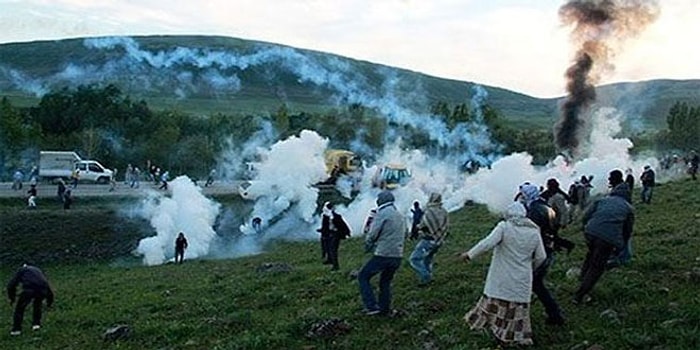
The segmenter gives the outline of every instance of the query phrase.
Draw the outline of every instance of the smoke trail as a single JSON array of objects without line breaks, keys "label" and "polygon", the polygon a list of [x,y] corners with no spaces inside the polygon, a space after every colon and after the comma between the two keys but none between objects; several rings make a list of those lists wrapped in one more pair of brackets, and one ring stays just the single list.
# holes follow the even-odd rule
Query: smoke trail
[{"label": "smoke trail", "polygon": [[559,9],[559,15],[565,25],[573,26],[572,38],[579,46],[573,63],[566,72],[568,96],[561,107],[561,117],[555,128],[555,142],[559,149],[573,156],[579,156],[579,148],[582,141],[586,122],[585,118],[588,108],[596,100],[595,87],[602,75],[615,70],[612,60],[624,41],[639,34],[643,29],[657,18],[659,11],[658,3],[654,0],[570,0]]}]

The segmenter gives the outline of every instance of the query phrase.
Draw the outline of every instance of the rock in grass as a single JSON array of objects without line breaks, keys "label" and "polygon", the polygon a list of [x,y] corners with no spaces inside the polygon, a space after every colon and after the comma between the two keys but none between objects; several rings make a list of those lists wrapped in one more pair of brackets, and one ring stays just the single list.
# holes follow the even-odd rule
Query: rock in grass
[{"label": "rock in grass", "polygon": [[130,338],[132,334],[132,328],[128,325],[118,325],[111,328],[107,329],[103,335],[103,341],[111,341],[113,342],[118,340],[122,340]]},{"label": "rock in grass", "polygon": [[573,268],[568,269],[566,273],[567,280],[568,279],[573,280],[579,278],[581,271],[581,269],[576,267],[571,267]]},{"label": "rock in grass", "polygon": [[602,312],[601,311],[600,317],[603,318],[607,319],[612,322],[615,323],[619,323],[620,321],[618,313],[614,310],[610,309],[607,309]]},{"label": "rock in grass", "polygon": [[312,324],[306,335],[307,338],[332,338],[340,335],[347,334],[351,329],[350,324],[346,321],[342,319],[338,318],[332,318],[317,322]]},{"label": "rock in grass", "polygon": [[267,262],[262,264],[256,268],[256,272],[261,273],[287,273],[292,271],[291,265],[284,263],[271,263]]}]

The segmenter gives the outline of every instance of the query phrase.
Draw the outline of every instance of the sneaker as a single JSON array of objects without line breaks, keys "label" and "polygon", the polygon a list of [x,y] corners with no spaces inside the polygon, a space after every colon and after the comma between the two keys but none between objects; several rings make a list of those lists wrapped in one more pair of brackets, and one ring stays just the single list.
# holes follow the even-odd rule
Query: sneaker
[{"label": "sneaker", "polygon": [[21,335],[21,331],[11,331],[10,334],[12,336],[17,336]]},{"label": "sneaker", "polygon": [[39,325],[33,325],[32,328],[33,332],[34,331],[40,330],[41,326]]},{"label": "sneaker", "polygon": [[367,309],[369,310],[364,310],[364,314],[367,316],[371,316],[378,315],[382,312],[381,311],[377,309]]}]

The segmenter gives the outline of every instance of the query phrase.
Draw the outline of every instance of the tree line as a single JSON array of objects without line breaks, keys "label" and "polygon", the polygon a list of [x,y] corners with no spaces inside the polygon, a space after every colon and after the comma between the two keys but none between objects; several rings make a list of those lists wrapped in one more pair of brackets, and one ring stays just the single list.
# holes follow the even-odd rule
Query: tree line
[{"label": "tree line", "polygon": [[[184,174],[202,178],[216,164],[218,155],[231,144],[243,144],[267,122],[273,126],[277,139],[283,139],[304,129],[312,129],[329,138],[331,147],[348,148],[350,144],[364,144],[367,153],[381,149],[388,129],[397,127],[403,136],[406,147],[439,151],[423,131],[394,125],[376,116],[377,112],[358,104],[320,113],[292,112],[283,104],[272,115],[227,115],[218,113],[206,116],[189,115],[175,110],[152,110],[144,100],[135,101],[124,95],[116,85],[101,86],[81,86],[74,89],[65,88],[45,94],[35,106],[24,108],[14,106],[6,96],[0,100],[0,178],[7,180],[15,169],[26,169],[37,163],[39,150],[75,151],[85,159],[96,159],[109,168],[125,169],[128,163],[142,168],[148,160],[175,175]],[[536,162],[545,162],[556,153],[551,129],[514,128],[498,111],[487,105],[481,110],[480,121],[466,102],[452,106],[438,100],[428,112],[443,119],[450,129],[462,123],[477,122],[486,124],[494,142],[502,147],[499,151],[505,154],[524,151],[532,155]],[[697,147],[700,117],[700,108],[678,103],[672,107],[667,118],[669,128],[660,133],[659,138],[673,147],[684,149]]]}]

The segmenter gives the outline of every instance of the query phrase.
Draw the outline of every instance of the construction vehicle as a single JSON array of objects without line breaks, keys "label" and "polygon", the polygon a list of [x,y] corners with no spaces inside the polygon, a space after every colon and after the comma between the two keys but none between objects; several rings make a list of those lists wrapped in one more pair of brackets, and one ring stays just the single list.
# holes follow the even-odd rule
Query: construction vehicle
[{"label": "construction vehicle", "polygon": [[361,158],[351,151],[336,149],[329,149],[324,154],[326,170],[329,178],[317,185],[335,185],[338,179],[342,176],[347,176],[352,182],[354,187],[359,185],[362,176],[363,168]]},{"label": "construction vehicle", "polygon": [[373,186],[391,190],[405,185],[411,179],[411,174],[405,165],[398,164],[387,164],[379,167],[373,177],[372,182]]}]

